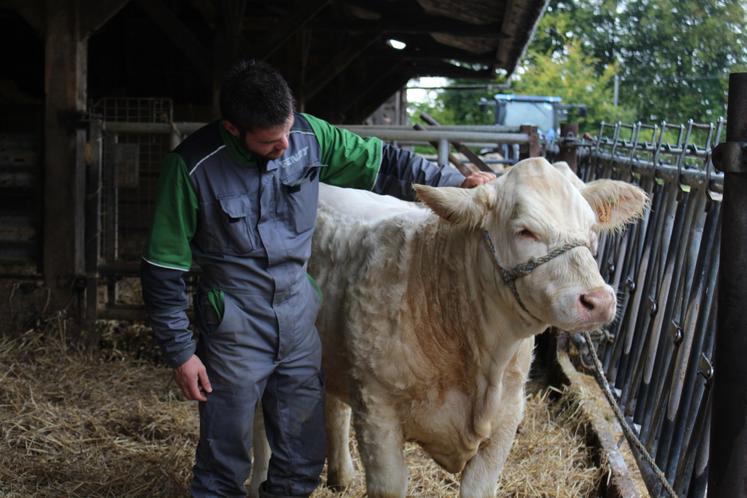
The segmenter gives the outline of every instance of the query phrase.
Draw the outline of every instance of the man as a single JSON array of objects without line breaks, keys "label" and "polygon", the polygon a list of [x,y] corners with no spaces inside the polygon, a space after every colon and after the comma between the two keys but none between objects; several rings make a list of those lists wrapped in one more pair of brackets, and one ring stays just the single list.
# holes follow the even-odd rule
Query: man
[{"label": "man", "polygon": [[[168,364],[174,368],[176,381],[186,398],[199,401],[200,435],[191,490],[194,497],[245,496],[244,482],[250,471],[251,430],[256,403],[262,399],[267,434],[272,452],[267,479],[259,489],[263,497],[307,496],[316,488],[325,457],[320,343],[314,324],[321,299],[313,281],[306,273],[316,215],[319,182],[369,189],[412,200],[411,183],[473,187],[494,178],[484,173],[465,178],[373,138],[365,139],[308,115],[295,113],[292,95],[285,79],[264,62],[242,61],[231,69],[223,83],[220,96],[222,119],[199,129],[166,157],[159,184],[154,219],[141,270],[144,299],[151,323]],[[195,259],[202,271],[194,302],[196,328],[200,331],[200,342],[195,347],[186,312],[188,302],[183,277]]]}]

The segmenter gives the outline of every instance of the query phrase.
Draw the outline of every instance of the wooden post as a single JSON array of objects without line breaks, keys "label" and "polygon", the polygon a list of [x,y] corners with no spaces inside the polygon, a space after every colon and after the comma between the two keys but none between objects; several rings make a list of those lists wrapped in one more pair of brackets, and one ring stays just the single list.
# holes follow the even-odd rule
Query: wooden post
[{"label": "wooden post", "polygon": [[578,162],[576,142],[578,139],[579,127],[579,123],[563,123],[561,126],[561,137],[560,148],[558,157],[558,161],[565,161],[573,172],[577,172],[577,164]]},{"label": "wooden post", "polygon": [[539,136],[537,131],[537,127],[529,125],[522,125],[520,128],[520,133],[525,133],[529,135],[529,143],[520,147],[520,158],[523,159],[531,157],[537,157],[541,155],[541,146],[539,140]]},{"label": "wooden post", "polygon": [[708,498],[747,497],[747,383],[747,364],[743,355],[747,349],[747,320],[744,310],[744,299],[747,287],[747,155],[747,73],[732,73],[729,80],[728,109],[726,142],[718,146],[714,153],[714,162],[724,174],[724,189],[721,216],[722,221],[717,314],[717,329],[715,338],[713,396],[710,448],[710,460],[708,464]]},{"label": "wooden post", "polygon": [[84,217],[85,169],[82,152],[85,144],[85,130],[77,127],[77,120],[86,110],[87,42],[81,39],[78,2],[74,0],[45,0],[46,37],[45,46],[45,84],[46,104],[45,108],[44,213],[44,228],[43,269],[46,284],[55,291],[53,303],[58,306],[70,303],[75,295],[74,290],[76,278],[84,273]]}]

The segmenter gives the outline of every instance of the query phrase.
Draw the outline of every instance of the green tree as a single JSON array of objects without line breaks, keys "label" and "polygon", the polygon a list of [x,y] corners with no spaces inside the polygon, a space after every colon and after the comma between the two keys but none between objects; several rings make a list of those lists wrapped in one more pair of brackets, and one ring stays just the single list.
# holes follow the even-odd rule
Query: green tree
[{"label": "green tree", "polygon": [[724,115],[729,72],[744,68],[747,63],[747,35],[743,28],[745,21],[745,4],[739,0],[552,0],[533,40],[526,64],[531,64],[536,54],[551,55],[556,58],[563,55],[571,43],[579,43],[583,52],[593,58],[596,74],[603,75],[606,66],[616,63],[620,78],[620,102],[626,107],[634,110],[637,118],[644,121],[683,122],[690,118],[700,121],[713,121],[719,116]]},{"label": "green tree", "polygon": [[584,53],[579,41],[566,42],[565,51],[561,54],[532,52],[530,61],[521,74],[517,76],[512,88],[515,93],[530,95],[553,95],[561,97],[566,104],[582,104],[586,106],[587,116],[579,120],[584,131],[595,131],[601,121],[632,121],[635,115],[632,111],[621,106],[615,107],[613,103],[613,79],[618,69],[614,63],[602,67],[601,74],[597,74],[598,61],[591,56]]},{"label": "green tree", "polygon": [[625,36],[620,45],[619,50],[622,83],[620,99],[636,109],[642,119],[682,122],[690,118],[703,122],[714,121],[717,117],[725,115],[729,72],[737,70],[747,62],[747,37],[744,32],[745,8],[741,0],[635,0],[625,4],[620,15]]},{"label": "green tree", "polygon": [[[698,122],[711,122],[725,115],[729,73],[747,68],[747,33],[744,29],[747,5],[743,0],[551,0],[527,53],[513,79],[513,93],[559,95],[568,103],[584,103],[590,109],[587,124],[592,125],[600,120],[614,120],[681,123],[691,118]],[[479,98],[489,94],[442,92],[438,99],[441,112],[456,123],[484,122],[486,114],[479,111]],[[619,107],[611,107],[614,74],[620,80]]]}]

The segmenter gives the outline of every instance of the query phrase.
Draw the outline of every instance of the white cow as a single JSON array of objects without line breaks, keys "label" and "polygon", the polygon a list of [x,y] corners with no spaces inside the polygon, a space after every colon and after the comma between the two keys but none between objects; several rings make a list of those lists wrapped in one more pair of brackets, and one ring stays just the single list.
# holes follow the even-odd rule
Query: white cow
[{"label": "white cow", "polygon": [[449,472],[461,472],[460,497],[494,497],[498,479],[524,411],[524,386],[532,359],[533,337],[551,325],[570,331],[595,328],[612,321],[616,310],[615,294],[600,276],[593,256],[599,231],[617,229],[640,216],[648,199],[640,188],[623,182],[600,180],[584,185],[563,163],[554,167],[542,158],[522,161],[496,180],[475,189],[416,187],[417,195],[426,207],[367,192],[322,186],[311,268],[326,295],[318,321],[324,349],[324,365],[327,394],[328,484],[339,488],[349,484],[354,472],[348,446],[350,410],[352,406],[358,445],[365,469],[368,497],[404,497],[407,485],[407,469],[403,456],[404,441],[414,441]]}]

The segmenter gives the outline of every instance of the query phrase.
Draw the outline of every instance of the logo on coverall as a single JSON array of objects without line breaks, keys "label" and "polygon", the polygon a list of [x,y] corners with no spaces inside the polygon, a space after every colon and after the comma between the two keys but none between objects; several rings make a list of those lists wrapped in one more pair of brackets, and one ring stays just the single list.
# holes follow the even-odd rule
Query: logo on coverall
[{"label": "logo on coverall", "polygon": [[278,161],[278,165],[281,167],[287,167],[296,162],[297,162],[304,157],[308,155],[308,146],[299,150],[293,154],[282,160]]}]

